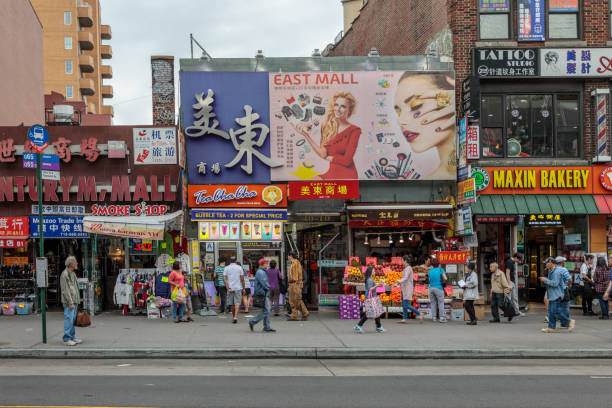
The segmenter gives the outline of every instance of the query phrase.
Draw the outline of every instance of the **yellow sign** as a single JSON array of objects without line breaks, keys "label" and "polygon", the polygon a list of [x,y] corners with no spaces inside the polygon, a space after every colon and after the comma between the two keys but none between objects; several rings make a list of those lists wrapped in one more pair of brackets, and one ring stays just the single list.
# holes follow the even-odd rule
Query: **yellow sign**
[{"label": "yellow sign", "polygon": [[579,189],[588,188],[590,177],[590,169],[575,169],[571,170],[565,169],[551,169],[533,170],[493,170],[493,188],[505,188],[514,189],[518,188],[525,189],[533,189],[538,188],[536,174],[538,171],[540,183],[539,188],[546,189],[557,189],[562,188]]}]

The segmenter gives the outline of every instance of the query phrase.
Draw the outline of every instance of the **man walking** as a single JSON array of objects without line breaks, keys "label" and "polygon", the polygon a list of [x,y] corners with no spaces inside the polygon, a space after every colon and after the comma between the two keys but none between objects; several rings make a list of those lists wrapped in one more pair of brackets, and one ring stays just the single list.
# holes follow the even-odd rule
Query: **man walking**
[{"label": "man walking", "polygon": [[512,287],[510,294],[510,298],[515,312],[515,316],[523,315],[520,311],[518,297],[517,272],[522,256],[516,253],[506,261],[506,277],[507,281]]},{"label": "man walking", "polygon": [[259,267],[256,273],[255,280],[255,298],[259,303],[263,303],[263,308],[256,316],[249,321],[250,330],[253,331],[256,324],[263,319],[264,332],[275,332],[275,330],[270,327],[270,286],[266,270],[268,269],[269,261],[265,259],[259,259]]},{"label": "man walking", "polygon": [[567,313],[564,300],[566,287],[564,273],[561,268],[556,266],[554,257],[548,257],[544,262],[548,271],[548,277],[540,277],[540,281],[547,286],[547,297],[549,302],[548,313],[548,327],[542,329],[542,332],[549,333],[555,333],[556,329],[556,323],[558,317],[562,327],[566,327],[571,332],[575,325],[575,321],[570,319]]},{"label": "man walking", "polygon": [[[488,322],[493,323],[500,323],[499,308],[503,308],[505,296],[509,295],[511,289],[505,275],[498,267],[498,263],[494,262],[490,264],[491,280],[491,307],[492,319]],[[508,322],[512,321],[512,316],[508,316]]]},{"label": "man walking", "polygon": [[288,279],[289,290],[289,300],[292,312],[291,316],[288,320],[297,322],[300,311],[302,314],[302,320],[304,321],[308,319],[309,313],[302,300],[303,276],[301,264],[297,258],[298,254],[292,251],[288,256],[289,263],[290,263]]},{"label": "man walking", "polygon": [[226,265],[227,260],[223,256],[219,258],[219,265],[215,267],[214,271],[213,278],[220,300],[220,306],[219,313],[224,313],[226,308],[225,307],[227,290],[224,281],[224,272]]},{"label": "man walking", "polygon": [[230,306],[233,316],[233,324],[236,324],[238,319],[238,314],[242,300],[242,296],[245,292],[245,280],[243,268],[236,263],[236,258],[232,257],[230,260],[230,264],[224,268],[223,277],[224,284],[227,291],[227,296],[226,307]]},{"label": "man walking", "polygon": [[66,346],[73,346],[82,343],[82,340],[75,337],[75,323],[78,306],[80,302],[80,293],[78,287],[76,274],[75,272],[78,266],[78,262],[74,256],[68,256],[65,262],[66,269],[62,273],[60,277],[61,298],[64,309],[64,330],[63,341]]}]

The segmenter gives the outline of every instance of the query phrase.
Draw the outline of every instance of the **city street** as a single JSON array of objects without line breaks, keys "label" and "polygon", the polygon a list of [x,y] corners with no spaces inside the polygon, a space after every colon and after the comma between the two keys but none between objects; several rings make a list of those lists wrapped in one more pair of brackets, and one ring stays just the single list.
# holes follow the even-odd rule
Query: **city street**
[{"label": "city street", "polygon": [[70,406],[95,407],[287,407],[392,407],[405,406],[438,407],[450,404],[454,407],[541,407],[562,408],[579,406],[588,395],[590,406],[608,406],[612,376],[612,369],[608,361],[568,360],[564,361],[536,360],[509,361],[505,360],[454,361],[428,360],[374,362],[370,360],[226,360],[204,361],[182,360],[103,360],[94,361],[72,360],[45,361],[35,360],[1,360],[2,407],[65,407]]}]

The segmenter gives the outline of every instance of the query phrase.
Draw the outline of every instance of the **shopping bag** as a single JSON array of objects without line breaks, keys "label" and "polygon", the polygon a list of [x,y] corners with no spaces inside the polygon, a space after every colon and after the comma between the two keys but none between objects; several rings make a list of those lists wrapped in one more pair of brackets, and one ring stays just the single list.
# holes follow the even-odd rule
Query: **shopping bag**
[{"label": "shopping bag", "polygon": [[504,317],[512,317],[516,316],[514,307],[511,299],[509,296],[505,296],[502,308],[504,313]]},{"label": "shopping bag", "polygon": [[376,318],[383,314],[384,310],[381,300],[379,296],[371,296],[365,300],[364,305],[365,310],[367,318]]},{"label": "shopping bag", "polygon": [[177,287],[176,286],[171,295],[172,300],[176,302],[177,303],[182,304],[186,302],[186,294],[184,289],[181,289]]},{"label": "shopping bag", "polygon": [[445,296],[452,296],[453,294],[453,287],[450,285],[446,285],[448,286],[444,286],[444,292]]},{"label": "shopping bag", "polygon": [[598,299],[594,299],[592,302],[592,309],[593,313],[597,314],[601,314],[601,307],[600,303]]}]

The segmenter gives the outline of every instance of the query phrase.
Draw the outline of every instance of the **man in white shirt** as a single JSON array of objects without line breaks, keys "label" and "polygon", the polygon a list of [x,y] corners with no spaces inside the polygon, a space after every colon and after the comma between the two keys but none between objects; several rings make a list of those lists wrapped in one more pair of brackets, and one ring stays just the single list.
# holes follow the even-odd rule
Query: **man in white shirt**
[{"label": "man in white shirt", "polygon": [[236,257],[231,257],[229,265],[225,267],[223,274],[223,279],[227,292],[226,305],[231,307],[233,318],[233,323],[236,324],[238,319],[238,313],[244,292],[245,284],[245,280],[243,268],[236,263]]},{"label": "man in white shirt", "polygon": [[592,282],[594,261],[594,257],[591,253],[585,256],[585,260],[580,269],[580,274],[576,278],[576,283],[578,286],[578,293],[582,299],[582,307],[584,315],[593,315],[592,306],[593,297]]}]

